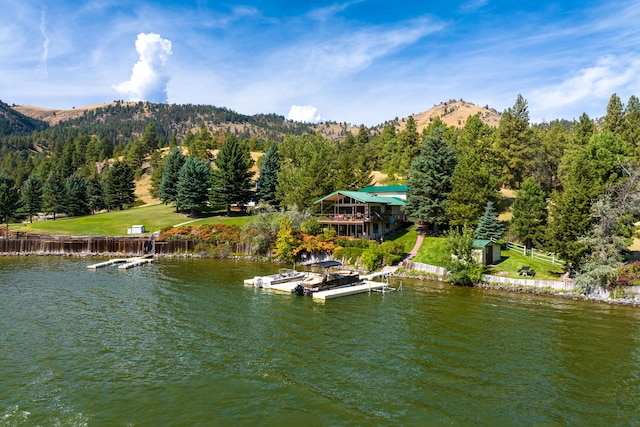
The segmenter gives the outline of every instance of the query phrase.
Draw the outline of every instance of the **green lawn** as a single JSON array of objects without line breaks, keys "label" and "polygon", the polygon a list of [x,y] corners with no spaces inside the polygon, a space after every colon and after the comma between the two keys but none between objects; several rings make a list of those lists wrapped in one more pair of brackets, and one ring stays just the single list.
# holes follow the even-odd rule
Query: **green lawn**
[{"label": "green lawn", "polygon": [[386,240],[392,241],[399,242],[403,243],[404,247],[404,252],[409,253],[413,248],[417,239],[417,234],[416,230],[414,226],[412,226],[393,235]]},{"label": "green lawn", "polygon": [[158,204],[145,206],[119,211],[115,211],[80,217],[68,218],[61,218],[54,220],[43,221],[30,224],[17,224],[11,225],[10,229],[15,231],[38,232],[56,235],[104,235],[109,236],[126,235],[128,227],[138,224],[144,225],[147,231],[157,231],[165,227],[186,223],[196,225],[223,223],[241,225],[251,217],[245,216],[230,217],[222,216],[214,216],[195,220],[182,213],[175,213],[175,208],[170,205]]},{"label": "green lawn", "polygon": [[[500,262],[494,267],[489,268],[487,273],[493,275],[499,275],[507,277],[524,278],[516,272],[523,266],[529,266],[536,271],[535,278],[541,280],[558,280],[564,272],[563,266],[559,264],[553,264],[549,262],[530,258],[519,252],[508,250],[501,251],[502,258]],[[446,239],[442,237],[425,237],[422,245],[413,261],[437,266],[446,267],[448,262],[446,243]],[[412,245],[406,252],[411,251]],[[411,231],[406,234],[411,235]]]},{"label": "green lawn", "polygon": [[416,256],[413,261],[437,266],[446,267],[449,261],[448,251],[446,247],[446,239],[442,237],[425,236],[422,244]]},{"label": "green lawn", "polygon": [[507,277],[520,278],[524,278],[518,275],[517,271],[523,266],[529,266],[536,271],[535,279],[544,280],[559,280],[560,276],[564,273],[564,269],[562,265],[558,264],[553,264],[549,262],[530,258],[518,251],[506,250],[501,250],[502,260],[494,267],[490,268],[488,274],[497,275],[503,275]]}]

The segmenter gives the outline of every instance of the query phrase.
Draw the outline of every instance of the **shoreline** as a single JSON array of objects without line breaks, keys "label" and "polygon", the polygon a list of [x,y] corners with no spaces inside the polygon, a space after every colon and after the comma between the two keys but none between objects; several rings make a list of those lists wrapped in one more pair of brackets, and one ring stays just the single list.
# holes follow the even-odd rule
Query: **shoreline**
[{"label": "shoreline", "polygon": [[[510,286],[485,282],[472,286],[478,289],[517,293],[568,299],[593,303],[634,307],[640,307],[640,298],[612,298],[593,295],[580,295],[568,292],[560,292],[528,286],[516,285]],[[92,258],[125,257],[138,257],[142,255],[110,252],[104,253],[70,252],[66,253],[18,252],[0,252],[0,257],[22,257],[39,256],[50,257],[54,256],[61,257]],[[274,258],[245,255],[231,255],[216,257],[211,257],[203,254],[191,253],[157,253],[152,256],[159,258],[189,258],[234,259],[255,262],[282,264],[283,262]],[[407,278],[417,280],[425,280],[437,282],[447,282],[443,277],[424,275],[414,275],[403,272],[398,274],[390,273],[393,278]]]}]

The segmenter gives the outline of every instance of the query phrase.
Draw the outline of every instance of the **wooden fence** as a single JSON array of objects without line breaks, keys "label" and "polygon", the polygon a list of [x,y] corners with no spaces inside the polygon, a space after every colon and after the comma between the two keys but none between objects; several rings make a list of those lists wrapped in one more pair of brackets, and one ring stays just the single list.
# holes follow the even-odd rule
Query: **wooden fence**
[{"label": "wooden fence", "polygon": [[537,259],[553,263],[554,264],[563,264],[565,263],[554,254],[538,250],[534,248],[527,249],[525,246],[510,242],[506,242],[507,249],[522,253],[524,255],[529,257],[533,259]]}]

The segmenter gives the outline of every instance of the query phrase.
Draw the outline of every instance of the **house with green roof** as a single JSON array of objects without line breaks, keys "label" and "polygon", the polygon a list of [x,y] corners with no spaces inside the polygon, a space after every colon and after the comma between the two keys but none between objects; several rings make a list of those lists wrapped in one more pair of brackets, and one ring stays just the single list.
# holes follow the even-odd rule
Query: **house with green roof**
[{"label": "house with green roof", "polygon": [[337,236],[371,239],[380,239],[384,236],[395,232],[406,226],[407,220],[402,208],[406,203],[406,186],[370,186],[357,191],[338,190],[314,202],[320,206],[319,221],[322,225],[335,231]]}]

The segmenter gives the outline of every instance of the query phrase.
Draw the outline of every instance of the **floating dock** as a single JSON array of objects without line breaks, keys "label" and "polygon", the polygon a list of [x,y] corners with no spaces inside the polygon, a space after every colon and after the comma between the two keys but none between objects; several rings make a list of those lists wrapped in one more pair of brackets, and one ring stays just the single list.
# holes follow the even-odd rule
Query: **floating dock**
[{"label": "floating dock", "polygon": [[124,264],[118,266],[119,269],[127,269],[145,264],[154,262],[153,258],[138,258],[127,262]]},{"label": "floating dock", "polygon": [[127,269],[144,264],[153,262],[153,255],[145,255],[141,257],[129,258],[123,258],[113,259],[95,264],[89,265],[86,267],[89,269],[96,269],[113,265],[122,264],[117,267],[120,269]]},{"label": "floating dock", "polygon": [[127,262],[129,260],[127,259],[113,259],[99,263],[87,266],[88,269],[95,269],[113,265]]},{"label": "floating dock", "polygon": [[362,293],[374,291],[382,291],[388,288],[388,284],[383,282],[379,282],[367,280],[364,280],[361,284],[336,288],[323,291],[314,292],[312,295],[313,299],[325,301],[324,300]]}]

